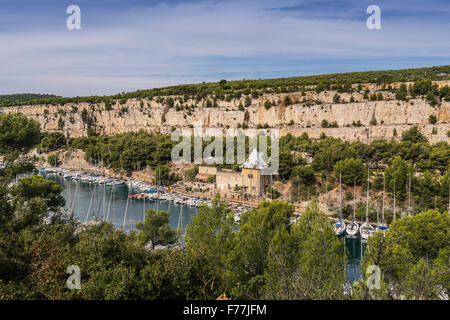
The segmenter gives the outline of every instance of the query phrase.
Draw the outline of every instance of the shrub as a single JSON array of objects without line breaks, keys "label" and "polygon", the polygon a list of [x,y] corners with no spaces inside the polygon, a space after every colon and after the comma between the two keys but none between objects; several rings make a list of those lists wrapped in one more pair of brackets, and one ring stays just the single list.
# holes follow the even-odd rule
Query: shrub
[{"label": "shrub", "polygon": [[339,103],[341,99],[340,95],[336,93],[333,98],[333,102],[335,103]]},{"label": "shrub", "polygon": [[420,130],[417,126],[415,126],[410,129],[402,133],[402,141],[409,141],[414,143],[421,142],[427,142],[427,140]]},{"label": "shrub", "polygon": [[436,115],[433,115],[433,114],[429,116],[429,120],[430,124],[436,124],[437,120],[437,119]]}]

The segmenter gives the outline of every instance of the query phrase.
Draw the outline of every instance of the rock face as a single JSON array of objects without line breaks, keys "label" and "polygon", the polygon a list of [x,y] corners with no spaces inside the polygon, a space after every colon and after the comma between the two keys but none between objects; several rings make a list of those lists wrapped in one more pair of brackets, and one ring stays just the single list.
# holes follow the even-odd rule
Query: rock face
[{"label": "rock face", "polygon": [[[324,134],[350,141],[359,140],[363,142],[369,142],[376,139],[398,139],[404,131],[414,125],[418,126],[430,142],[447,141],[450,128],[450,102],[446,101],[440,103],[436,108],[423,99],[414,99],[407,101],[395,100],[395,93],[388,91],[380,91],[376,85],[368,84],[363,86],[371,90],[371,94],[378,91],[385,99],[381,101],[364,101],[362,92],[340,93],[340,99],[345,103],[333,103],[336,91],[325,91],[318,94],[313,91],[300,92],[285,94],[266,94],[253,100],[249,107],[239,110],[239,104],[244,104],[245,96],[229,101],[217,101],[218,107],[206,108],[206,101],[185,100],[184,105],[196,105],[195,109],[170,108],[159,100],[131,99],[121,104],[117,100],[110,110],[106,110],[104,103],[94,104],[86,103],[58,105],[40,105],[0,108],[0,112],[19,112],[39,122],[43,130],[51,132],[59,131],[74,137],[87,136],[88,127],[100,134],[110,135],[141,130],[152,132],[170,133],[175,128],[182,128],[192,132],[194,123],[201,123],[204,128],[209,127],[224,131],[228,129],[235,133],[242,124],[248,125],[249,130],[262,127],[279,130],[280,135],[290,134],[297,136],[305,132],[312,138],[317,138]],[[338,127],[330,128],[322,128],[323,119],[330,123],[336,122]],[[263,106],[267,99],[276,105],[268,109]],[[284,100],[287,95],[295,104],[285,105]],[[435,115],[438,121],[432,125],[429,120],[430,115]],[[450,81],[439,81],[438,86],[450,85]],[[182,97],[173,97],[177,106],[177,99]],[[393,89],[400,84],[392,84]],[[83,109],[88,111],[82,116]]]}]

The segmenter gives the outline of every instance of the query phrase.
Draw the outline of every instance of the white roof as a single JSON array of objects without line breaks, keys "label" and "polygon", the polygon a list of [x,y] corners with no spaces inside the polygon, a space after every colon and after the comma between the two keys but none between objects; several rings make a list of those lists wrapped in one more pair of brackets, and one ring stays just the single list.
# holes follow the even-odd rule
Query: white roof
[{"label": "white roof", "polygon": [[245,162],[240,166],[241,168],[256,169],[264,169],[268,168],[267,164],[262,157],[260,153],[258,153],[256,149],[253,149],[246,162]]}]

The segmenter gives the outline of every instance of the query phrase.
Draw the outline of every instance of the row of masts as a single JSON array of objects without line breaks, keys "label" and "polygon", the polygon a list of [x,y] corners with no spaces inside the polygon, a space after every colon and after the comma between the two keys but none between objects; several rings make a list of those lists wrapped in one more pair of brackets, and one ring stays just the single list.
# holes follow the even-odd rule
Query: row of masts
[{"label": "row of masts", "polygon": [[[338,236],[345,234],[350,237],[356,237],[359,231],[361,238],[366,240],[377,231],[384,231],[388,229],[384,214],[385,212],[385,179],[383,182],[382,205],[382,214],[381,223],[378,223],[379,220],[378,209],[377,207],[377,222],[378,224],[375,229],[369,222],[370,177],[370,169],[368,169],[367,184],[366,207],[366,221],[359,227],[356,221],[356,182],[354,179],[354,186],[353,191],[354,195],[353,212],[352,222],[347,226],[343,220],[342,191],[342,175],[340,171],[339,176],[339,195],[340,199],[339,201],[340,205],[339,212],[339,221],[334,224],[334,230]],[[408,216],[411,216],[411,173],[408,176]],[[394,196],[393,203],[393,220],[396,220],[396,182],[394,176],[393,192]],[[450,194],[449,196],[449,209],[450,207]]]}]

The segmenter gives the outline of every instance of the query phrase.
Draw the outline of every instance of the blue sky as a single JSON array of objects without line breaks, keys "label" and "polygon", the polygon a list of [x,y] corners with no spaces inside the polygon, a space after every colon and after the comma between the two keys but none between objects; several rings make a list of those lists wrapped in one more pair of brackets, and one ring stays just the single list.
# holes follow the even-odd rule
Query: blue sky
[{"label": "blue sky", "polygon": [[[305,0],[210,0],[185,1],[103,0],[0,0],[0,94],[26,92],[55,94],[65,96],[100,95],[186,83],[207,81],[268,78],[367,70],[396,69],[450,64],[450,0],[415,1],[394,0],[384,1],[344,0],[323,1]],[[81,30],[67,30],[66,25],[66,8],[73,3],[81,7]],[[382,30],[367,30],[367,7],[373,4],[380,6]]]}]

